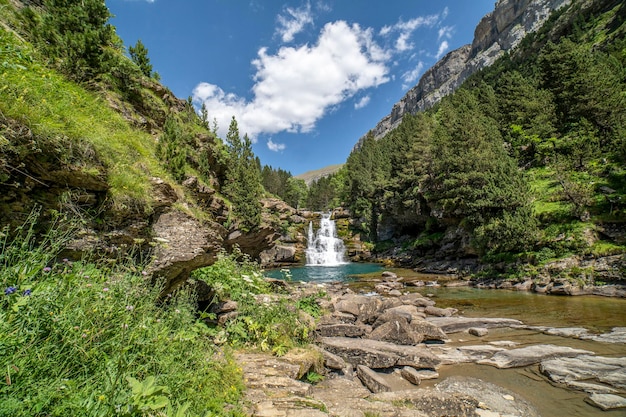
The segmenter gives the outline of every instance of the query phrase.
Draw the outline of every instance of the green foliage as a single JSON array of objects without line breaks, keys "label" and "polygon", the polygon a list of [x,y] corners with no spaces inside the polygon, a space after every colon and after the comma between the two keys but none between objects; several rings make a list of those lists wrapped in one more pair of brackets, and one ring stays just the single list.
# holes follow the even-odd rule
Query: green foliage
[{"label": "green foliage", "polygon": [[35,243],[30,232],[32,224],[27,222],[13,240],[3,240],[0,251],[3,266],[0,270],[0,286],[3,291],[0,300],[0,367],[4,383],[0,385],[0,416],[14,417],[40,415],[66,416],[146,416],[167,410],[167,415],[189,416],[222,415],[240,415],[237,406],[242,388],[241,371],[227,355],[222,359],[215,358],[207,327],[195,318],[195,305],[192,294],[180,292],[165,305],[157,306],[160,287],[151,285],[140,272],[140,265],[124,264],[103,266],[84,262],[54,261],[58,248],[57,232],[50,231],[42,244]]},{"label": "green foliage", "polygon": [[152,77],[152,66],[149,59],[148,54],[148,50],[139,38],[134,46],[129,47],[128,49],[131,59],[139,68],[143,74],[147,77]]},{"label": "green foliage", "polygon": [[108,22],[111,15],[103,0],[44,0],[41,15],[31,9],[24,12],[30,19],[32,25],[31,32],[37,45],[51,61],[53,65],[59,68],[69,78],[79,81],[86,81],[95,76],[107,71],[112,58],[109,49],[119,47],[120,42],[113,27]]},{"label": "green foliage", "polygon": [[233,204],[233,209],[241,221],[240,228],[245,231],[250,231],[259,225],[261,220],[261,209],[260,198],[262,194],[261,175],[252,150],[252,144],[246,133],[242,141],[239,135],[238,124],[233,116],[226,139],[226,143],[229,147],[229,152],[226,176],[226,183],[223,189],[225,194]]},{"label": "green foliage", "polygon": [[272,352],[277,355],[283,355],[291,348],[309,343],[310,329],[297,315],[298,308],[314,312],[314,299],[304,299],[296,302],[295,309],[292,300],[271,293],[271,288],[264,279],[259,266],[236,249],[232,254],[221,253],[214,265],[194,271],[192,277],[205,281],[215,289],[219,300],[233,300],[239,302],[238,317],[228,320],[224,329],[214,329],[215,340],[221,343],[228,343],[236,347],[249,347]]}]

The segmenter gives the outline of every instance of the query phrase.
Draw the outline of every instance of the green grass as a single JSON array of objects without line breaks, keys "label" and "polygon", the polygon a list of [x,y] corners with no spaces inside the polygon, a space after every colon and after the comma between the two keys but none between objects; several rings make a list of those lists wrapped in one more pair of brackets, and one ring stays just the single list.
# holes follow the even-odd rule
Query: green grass
[{"label": "green grass", "polygon": [[65,236],[54,231],[41,245],[34,245],[31,223],[24,226],[18,238],[11,240],[6,232],[0,245],[0,331],[0,370],[3,382],[0,386],[0,416],[185,416],[242,415],[238,406],[243,386],[241,371],[226,350],[217,351],[207,326],[196,319],[193,295],[182,292],[171,298],[166,305],[158,305],[159,286],[153,286],[142,273],[139,265],[128,263],[111,267],[84,262],[55,261],[55,256]]},{"label": "green grass", "polygon": [[[68,81],[58,73],[38,63],[38,57],[28,44],[19,41],[12,33],[0,28],[0,110],[4,117],[16,120],[30,129],[34,135],[34,146],[40,149],[57,151],[62,155],[68,155],[74,159],[59,162],[73,164],[90,173],[98,172],[106,175],[111,188],[110,193],[115,203],[121,206],[139,203],[149,206],[149,176],[167,176],[155,156],[155,141],[148,133],[132,128],[122,116],[110,108],[105,98],[78,85]],[[100,172],[103,165],[107,172]]]}]

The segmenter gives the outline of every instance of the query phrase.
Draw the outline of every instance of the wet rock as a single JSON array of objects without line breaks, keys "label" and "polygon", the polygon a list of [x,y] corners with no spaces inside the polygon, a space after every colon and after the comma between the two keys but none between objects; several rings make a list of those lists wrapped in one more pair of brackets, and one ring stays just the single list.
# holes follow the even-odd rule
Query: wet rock
[{"label": "wet rock", "polygon": [[447,365],[463,363],[472,363],[481,360],[491,358],[494,354],[504,350],[504,348],[500,348],[492,345],[484,345],[464,346],[455,348],[442,345],[436,345],[434,346],[430,346],[431,351],[441,360],[443,364]]},{"label": "wet rock", "polygon": [[580,349],[576,349],[569,347],[545,344],[537,345],[503,351],[497,353],[490,359],[478,361],[479,364],[486,364],[495,366],[499,368],[504,368],[521,367],[526,366],[540,362],[544,360],[562,357],[573,357],[586,354],[593,354],[593,352]]},{"label": "wet rock", "polygon": [[357,365],[364,365],[374,369],[389,368],[408,365],[417,368],[435,368],[441,361],[425,347],[421,346],[403,346],[381,341],[366,339],[361,339],[355,344],[355,339],[338,337],[334,338],[326,337],[320,340],[322,347],[327,350],[341,357],[350,364]]},{"label": "wet rock", "polygon": [[487,335],[489,331],[487,328],[481,327],[473,327],[468,329],[468,333],[471,335],[473,335],[479,337],[483,337]]},{"label": "wet rock", "polygon": [[503,318],[476,318],[454,317],[430,317],[426,319],[431,323],[432,323],[438,326],[447,334],[465,331],[473,327],[494,328],[518,326],[524,325],[521,321],[513,319]]},{"label": "wet rock", "polygon": [[626,344],[626,327],[617,327],[613,328],[611,332],[599,335],[588,335],[581,338],[590,339],[598,342],[611,343],[621,343]]},{"label": "wet rock", "polygon": [[357,376],[370,391],[374,393],[383,392],[387,392],[391,391],[391,386],[379,375],[367,366],[361,365],[357,365]]},{"label": "wet rock", "polygon": [[434,306],[435,302],[432,300],[423,296],[422,294],[416,293],[411,293],[403,295],[399,298],[402,303],[406,305],[412,305],[418,307],[423,307]]},{"label": "wet rock", "polygon": [[424,311],[427,315],[429,315],[439,317],[450,317],[457,313],[458,311],[457,309],[451,308],[441,308],[433,306],[427,306]]},{"label": "wet rock", "polygon": [[611,394],[605,394],[595,393],[586,399],[588,403],[597,407],[605,411],[622,408],[626,408],[626,398],[617,395]]}]

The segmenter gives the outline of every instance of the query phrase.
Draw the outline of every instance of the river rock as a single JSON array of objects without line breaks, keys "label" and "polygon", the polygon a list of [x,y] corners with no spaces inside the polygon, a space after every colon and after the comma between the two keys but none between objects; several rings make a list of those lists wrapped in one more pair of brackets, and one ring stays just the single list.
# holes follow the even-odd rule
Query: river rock
[{"label": "river rock", "polygon": [[617,327],[613,328],[611,332],[599,335],[587,335],[581,338],[590,339],[597,342],[612,343],[619,343],[626,344],[626,327]]},{"label": "river rock", "polygon": [[487,335],[489,331],[487,328],[481,327],[473,327],[468,329],[468,333],[471,335],[473,335],[479,337],[483,337]]},{"label": "river rock", "polygon": [[611,394],[607,394],[595,393],[586,399],[589,403],[605,411],[622,408],[626,408],[626,398],[617,395]]},{"label": "river rock", "polygon": [[[539,412],[528,402],[515,393],[504,388],[481,380],[476,378],[468,377],[455,376],[447,378],[436,385],[436,389],[447,395],[463,395],[468,396],[479,401],[481,410],[476,410],[478,415],[483,416],[511,416],[540,417]],[[483,413],[483,411],[489,410],[491,414]]]},{"label": "river rock", "polygon": [[[568,358],[557,358],[542,361],[540,365],[540,371],[554,382],[562,383],[575,388],[581,388],[579,381],[588,381],[594,379],[615,388],[622,389],[626,389],[626,358],[614,358],[597,356],[583,355],[578,357]],[[609,388],[605,385],[598,385],[594,388],[586,389],[582,385],[583,390],[588,391],[609,393],[614,391]]]},{"label": "river rock", "polygon": [[406,366],[401,369],[401,375],[404,379],[408,381],[414,385],[420,385],[421,381],[421,377],[419,372],[414,368],[412,367]]},{"label": "river rock", "polygon": [[451,308],[441,308],[433,306],[427,306],[424,311],[427,315],[429,315],[439,317],[450,317],[457,313],[458,311],[457,309]]},{"label": "river rock", "polygon": [[379,375],[367,366],[361,365],[357,365],[357,376],[370,391],[374,393],[391,391],[391,386]]},{"label": "river rock", "polygon": [[422,294],[418,293],[410,293],[401,296],[399,298],[402,303],[406,305],[413,305],[417,307],[423,307],[434,306],[436,303],[432,300],[423,296]]},{"label": "river rock", "polygon": [[412,317],[410,313],[402,310],[396,310],[395,308],[387,310],[380,315],[378,317],[372,326],[374,330],[375,329],[384,324],[388,322],[391,322],[399,320],[404,320],[408,322],[412,322]]},{"label": "river rock", "polygon": [[441,361],[424,346],[402,346],[382,341],[366,339],[361,339],[355,344],[355,339],[339,337],[325,337],[320,340],[322,348],[341,357],[349,363],[353,365],[364,365],[374,369],[389,368],[396,366],[411,366],[417,368],[436,368]]},{"label": "river rock", "polygon": [[414,320],[422,320],[427,316],[422,312],[420,312],[416,306],[412,305],[401,305],[396,307],[390,308],[385,311],[385,313],[392,312],[396,312],[400,314],[404,314],[407,318],[410,323]]},{"label": "river rock", "polygon": [[369,339],[384,341],[402,345],[418,345],[423,339],[423,335],[413,330],[408,321],[405,318],[401,317],[395,320],[386,322],[374,329],[368,336]]},{"label": "river rock", "polygon": [[440,327],[433,323],[429,321],[422,319],[417,320],[412,320],[410,324],[411,328],[416,332],[422,335],[423,341],[438,341],[442,342],[449,339],[447,335]]},{"label": "river rock", "polygon": [[370,324],[374,322],[377,317],[382,313],[382,309],[383,303],[380,296],[367,296],[351,294],[348,294],[343,296],[335,305],[335,311],[351,314],[358,318],[361,322]]},{"label": "river rock", "polygon": [[349,324],[332,324],[330,325],[319,325],[316,330],[320,336],[325,337],[349,337],[353,338],[358,337],[365,335],[366,331],[365,327],[361,325]]},{"label": "river rock", "polygon": [[502,368],[522,367],[541,362],[544,360],[562,357],[574,357],[580,355],[593,355],[593,352],[580,349],[575,349],[570,347],[545,344],[537,345],[497,352],[492,358],[478,361],[479,364],[486,364]]},{"label": "river rock", "polygon": [[476,417],[476,410],[478,407],[478,401],[468,396],[458,393],[446,393],[430,388],[399,391],[383,392],[369,396],[369,399],[374,402],[388,402],[403,406],[407,409],[408,413],[398,414],[390,414],[388,415],[407,416],[444,416],[467,417]]},{"label": "river rock", "polygon": [[447,334],[465,331],[473,327],[494,328],[520,326],[524,324],[521,321],[513,319],[503,318],[477,318],[455,317],[428,317],[427,320],[441,328]]}]

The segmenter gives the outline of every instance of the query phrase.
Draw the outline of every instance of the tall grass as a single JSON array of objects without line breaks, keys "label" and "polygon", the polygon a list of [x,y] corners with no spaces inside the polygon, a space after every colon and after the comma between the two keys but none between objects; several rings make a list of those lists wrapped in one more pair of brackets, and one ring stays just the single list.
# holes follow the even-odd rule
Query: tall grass
[{"label": "tall grass", "polygon": [[[155,156],[155,141],[149,134],[131,127],[124,118],[109,107],[105,98],[65,79],[62,75],[38,63],[37,53],[27,44],[19,41],[13,34],[0,27],[0,111],[4,117],[17,120],[30,128],[42,143],[34,144],[40,148],[56,148],[93,149],[99,161],[106,166],[108,178],[114,202],[123,205],[137,200],[147,203],[150,175],[161,176],[165,175]],[[90,157],[72,163],[84,164],[83,169],[90,169]]]},{"label": "tall grass", "polygon": [[0,416],[190,416],[241,415],[237,405],[242,389],[241,371],[229,356],[215,348],[206,325],[195,318],[193,295],[182,292],[168,300],[165,305],[158,305],[157,300],[160,288],[149,283],[136,264],[105,266],[84,262],[54,261],[59,245],[54,231],[40,244],[36,244],[29,224],[25,224],[16,238],[5,237],[0,248],[0,367],[2,378],[0,386]]}]

